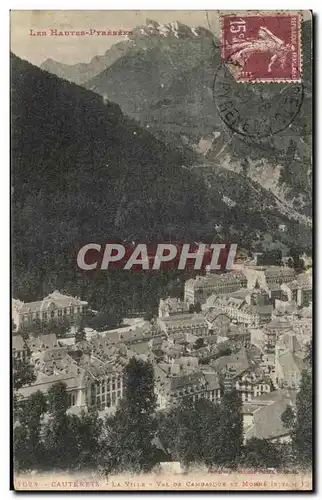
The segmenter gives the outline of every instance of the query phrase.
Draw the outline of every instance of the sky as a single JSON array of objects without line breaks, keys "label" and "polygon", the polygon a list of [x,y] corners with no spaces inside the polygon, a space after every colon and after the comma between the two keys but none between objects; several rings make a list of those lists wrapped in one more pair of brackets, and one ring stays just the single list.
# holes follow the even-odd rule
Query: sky
[{"label": "sky", "polygon": [[[208,11],[208,19],[205,11],[107,11],[55,10],[51,11],[45,10],[11,10],[11,50],[19,57],[27,60],[36,65],[41,64],[45,59],[50,58],[68,64],[74,64],[80,62],[89,62],[94,56],[103,54],[114,44],[124,39],[124,37],[114,36],[49,36],[50,29],[84,31],[92,29],[101,30],[130,30],[139,25],[146,24],[146,19],[152,19],[158,22],[163,23],[177,20],[191,27],[203,26],[209,29],[209,23],[213,32],[218,36],[219,32],[219,20],[218,11]],[[48,32],[47,36],[30,36],[30,30]]]}]

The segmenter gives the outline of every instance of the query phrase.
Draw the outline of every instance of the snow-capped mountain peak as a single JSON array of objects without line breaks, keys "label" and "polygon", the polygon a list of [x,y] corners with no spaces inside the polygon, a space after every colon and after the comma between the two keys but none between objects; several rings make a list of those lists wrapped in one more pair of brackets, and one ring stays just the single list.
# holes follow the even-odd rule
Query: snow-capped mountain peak
[{"label": "snow-capped mountain peak", "polygon": [[193,38],[202,36],[204,33],[204,29],[199,27],[189,27],[183,24],[178,21],[172,21],[168,23],[159,23],[153,20],[147,19],[146,24],[140,26],[134,30],[134,34],[139,33],[137,34],[149,36],[159,36],[167,38],[169,37],[182,38]]}]

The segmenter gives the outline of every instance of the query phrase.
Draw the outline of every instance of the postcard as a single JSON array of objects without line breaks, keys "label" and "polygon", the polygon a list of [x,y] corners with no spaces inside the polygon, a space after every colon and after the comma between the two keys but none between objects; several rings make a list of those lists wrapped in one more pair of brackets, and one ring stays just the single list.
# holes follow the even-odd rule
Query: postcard
[{"label": "postcard", "polygon": [[12,490],[30,491],[311,491],[313,461],[312,276],[313,263],[312,68],[313,20],[311,11],[170,11],[12,10],[10,24],[12,296],[11,335],[12,445]]}]

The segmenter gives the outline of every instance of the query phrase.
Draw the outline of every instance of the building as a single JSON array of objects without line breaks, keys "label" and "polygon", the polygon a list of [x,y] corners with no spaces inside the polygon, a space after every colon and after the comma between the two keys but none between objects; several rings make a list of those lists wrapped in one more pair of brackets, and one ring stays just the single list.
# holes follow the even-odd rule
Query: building
[{"label": "building", "polygon": [[290,331],[292,327],[288,322],[284,321],[273,320],[262,327],[263,343],[264,363],[267,369],[267,372],[273,374],[275,370],[275,349],[278,338],[283,334]]},{"label": "building", "polygon": [[101,337],[101,344],[106,343],[113,344],[132,343],[145,341],[154,338],[157,334],[156,329],[152,327],[151,323],[149,321],[145,321],[138,324],[135,323],[127,326],[114,329],[102,332],[99,332],[98,337]]},{"label": "building", "polygon": [[291,441],[291,430],[286,428],[282,420],[282,415],[288,406],[294,406],[295,400],[295,391],[276,390],[269,393],[261,395],[250,402],[243,405],[243,416],[244,438],[245,442],[253,438],[262,439],[273,442],[280,443],[286,443]]},{"label": "building", "polygon": [[242,401],[250,401],[256,397],[269,392],[272,390],[272,385],[270,380],[266,375],[259,362],[249,350],[242,348],[237,353],[230,355],[221,357],[211,362],[211,366],[215,370],[224,386],[228,390],[236,389],[241,395]]},{"label": "building", "polygon": [[[235,292],[228,295],[224,295],[212,298],[212,313],[216,312],[224,314],[232,321],[253,327],[257,327],[271,320],[273,306],[262,301],[254,302],[252,299],[253,294],[243,290],[241,295],[240,291]],[[258,297],[257,292],[254,296]]]},{"label": "building", "polygon": [[26,303],[13,299],[12,318],[18,330],[24,327],[31,327],[35,322],[46,323],[50,321],[55,321],[58,323],[63,320],[68,322],[70,325],[75,324],[80,317],[85,313],[88,303],[77,298],[65,295],[56,290],[41,301]]},{"label": "building", "polygon": [[44,335],[30,340],[31,360],[37,377],[36,382],[30,386],[21,388],[19,392],[23,399],[26,399],[39,390],[45,393],[57,382],[65,383],[70,403],[70,408],[74,409],[95,407],[100,411],[113,412],[123,395],[123,372],[129,358],[137,355],[123,344],[118,346],[111,345],[99,336],[92,337],[91,342],[83,341],[86,346],[82,352],[75,346],[63,346],[57,345],[56,335]]},{"label": "building", "polygon": [[313,257],[309,256],[305,253],[301,255],[300,254],[300,259],[302,260],[304,268],[307,269],[308,269],[312,268],[313,263],[312,258]]},{"label": "building", "polygon": [[190,312],[189,311],[189,306],[186,302],[182,301],[178,298],[167,297],[166,299],[160,299],[159,305],[158,316],[160,318],[171,316],[178,314],[182,314]]},{"label": "building", "polygon": [[162,345],[161,349],[162,355],[162,359],[167,362],[170,363],[174,360],[180,359],[185,353],[185,348],[183,345],[179,344],[174,344],[170,342],[165,341]]},{"label": "building", "polygon": [[274,304],[276,300],[281,300],[283,295],[283,291],[280,284],[276,284],[275,283],[271,284],[268,284],[266,289],[270,300],[272,304]]},{"label": "building", "polygon": [[[275,370],[276,382],[279,387],[282,388],[299,389],[301,379],[302,371],[305,368],[306,364],[303,358],[303,354],[301,355],[294,351],[288,350],[284,352],[277,351],[275,361]],[[296,336],[292,336],[293,338]]]},{"label": "building", "polygon": [[202,337],[208,335],[208,324],[204,315],[194,313],[196,314],[186,314],[170,316],[168,317],[158,318],[157,323],[162,332],[168,336],[177,334],[181,334],[190,333],[198,337]]},{"label": "building", "polygon": [[48,334],[42,335],[42,334],[38,336],[33,337],[35,336],[30,335],[26,342],[31,353],[32,356],[32,354],[37,352],[41,352],[45,350],[50,350],[56,347],[58,347],[58,342],[56,334]]},{"label": "building", "polygon": [[87,385],[86,395],[87,407],[94,407],[100,411],[107,410],[110,412],[115,411],[116,407],[123,396],[123,366],[116,367],[114,363],[107,363],[100,360],[98,358],[92,357],[88,366],[87,367],[87,371],[89,379]]},{"label": "building", "polygon": [[279,285],[293,281],[296,277],[295,270],[291,268],[279,266],[245,266],[243,270],[248,282],[247,286],[251,289],[257,286],[266,290],[269,290],[272,285]]},{"label": "building", "polygon": [[244,346],[245,348],[249,348],[251,344],[251,333],[249,329],[242,325],[237,325],[231,324],[229,329],[227,333],[226,334],[227,338],[231,341],[236,345]]},{"label": "building", "polygon": [[308,272],[304,272],[297,276],[296,279],[288,283],[283,283],[281,286],[282,289],[289,302],[294,301],[298,307],[304,307],[309,305],[312,300],[312,274]]},{"label": "building", "polygon": [[207,399],[213,402],[219,401],[221,396],[218,375],[212,370],[201,371],[200,369],[192,373],[178,376],[172,376],[170,371],[167,373],[158,366],[155,373],[157,401],[158,407],[161,409],[173,404],[187,397],[192,399],[192,401],[196,401],[202,398]]},{"label": "building", "polygon": [[204,304],[210,295],[221,295],[233,292],[239,289],[247,286],[247,280],[243,273],[239,272],[228,272],[230,273],[216,274],[209,274],[205,276],[197,276],[196,278],[187,280],[185,284],[184,293],[184,299],[186,303],[196,305],[197,303]]},{"label": "building", "polygon": [[77,370],[72,370],[66,373],[52,373],[50,376],[45,374],[40,371],[38,372],[36,381],[32,384],[21,388],[17,391],[22,400],[23,401],[29,399],[32,395],[39,391],[47,394],[49,389],[55,384],[60,382],[66,384],[66,390],[68,395],[69,407],[86,407],[86,380],[85,371],[78,367]]},{"label": "building", "polygon": [[252,399],[262,395],[263,394],[270,393],[272,389],[272,384],[270,379],[262,372],[252,372],[251,370],[247,370],[247,372],[236,378],[234,387],[237,391],[241,393],[242,401],[251,401]]},{"label": "building", "polygon": [[13,358],[16,360],[22,361],[22,362],[28,359],[28,347],[22,336],[18,335],[14,335],[12,338],[12,348]]}]

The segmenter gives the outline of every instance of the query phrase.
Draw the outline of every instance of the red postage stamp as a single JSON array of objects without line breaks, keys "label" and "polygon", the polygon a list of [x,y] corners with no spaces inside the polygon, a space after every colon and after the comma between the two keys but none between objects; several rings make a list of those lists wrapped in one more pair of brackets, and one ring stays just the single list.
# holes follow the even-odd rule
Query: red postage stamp
[{"label": "red postage stamp", "polygon": [[242,82],[301,82],[301,14],[292,14],[264,13],[256,15],[244,15],[234,14],[221,16],[221,57],[228,65],[236,80]]}]

